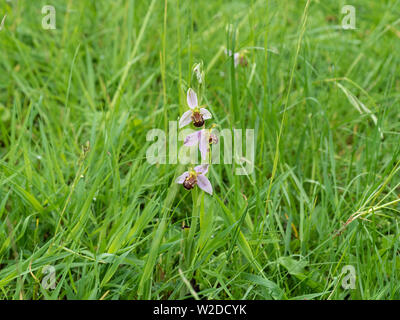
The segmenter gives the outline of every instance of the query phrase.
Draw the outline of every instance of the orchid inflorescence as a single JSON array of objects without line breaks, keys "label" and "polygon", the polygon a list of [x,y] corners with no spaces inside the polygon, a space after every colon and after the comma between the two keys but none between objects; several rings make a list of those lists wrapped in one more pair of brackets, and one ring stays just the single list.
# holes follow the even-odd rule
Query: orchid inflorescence
[{"label": "orchid inflorescence", "polygon": [[[235,69],[239,64],[242,66],[247,66],[248,63],[246,57],[247,50],[241,50],[241,51],[233,53],[234,65]],[[224,51],[227,56],[230,57],[232,56],[232,51],[230,50],[225,49]]]},{"label": "orchid inflorescence", "polygon": [[[210,150],[210,145],[218,143],[218,139],[216,134],[212,132],[215,127],[214,123],[209,129],[205,129],[205,120],[211,119],[212,117],[211,113],[203,106],[199,106],[196,92],[190,87],[187,92],[187,103],[190,110],[186,111],[181,117],[179,123],[179,128],[185,127],[191,123],[196,127],[202,129],[188,135],[184,141],[184,146],[190,147],[193,146],[198,145],[202,160],[206,160]],[[176,183],[182,184],[184,188],[188,190],[193,189],[196,185],[205,192],[212,194],[213,191],[211,183],[205,175],[208,172],[209,164],[202,164],[185,172],[176,179]],[[201,72],[199,63],[194,68],[194,73],[196,76],[199,84],[201,84],[204,76]]]}]

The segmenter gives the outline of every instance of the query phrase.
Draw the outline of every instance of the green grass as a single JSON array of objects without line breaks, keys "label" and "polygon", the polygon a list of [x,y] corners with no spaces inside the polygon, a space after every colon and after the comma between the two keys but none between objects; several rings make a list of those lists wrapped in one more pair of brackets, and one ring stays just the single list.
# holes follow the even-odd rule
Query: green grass
[{"label": "green grass", "polygon": [[[0,19],[8,13],[0,34],[0,299],[400,299],[400,224],[400,106],[400,0],[355,1],[357,30],[343,30],[341,8],[347,1],[281,1],[275,0],[253,1],[123,1],[55,0],[57,30],[43,30],[41,9],[48,1],[0,2]],[[186,88],[195,85],[191,67],[200,60],[204,64],[206,84],[202,97],[220,128],[254,128],[256,138],[255,171],[249,176],[234,176],[235,164],[213,165],[208,175],[214,187],[214,195],[187,191],[173,182],[176,176],[186,170],[186,166],[171,164],[150,165],[146,160],[146,133],[153,128],[165,129],[186,110]],[[234,68],[233,63],[223,52],[226,47],[247,51],[247,67]],[[353,265],[356,272],[356,289],[345,289],[341,286],[344,265]],[[56,288],[52,291],[40,285],[46,276],[42,269],[48,265],[55,267]],[[237,33],[226,31],[229,23]]]}]

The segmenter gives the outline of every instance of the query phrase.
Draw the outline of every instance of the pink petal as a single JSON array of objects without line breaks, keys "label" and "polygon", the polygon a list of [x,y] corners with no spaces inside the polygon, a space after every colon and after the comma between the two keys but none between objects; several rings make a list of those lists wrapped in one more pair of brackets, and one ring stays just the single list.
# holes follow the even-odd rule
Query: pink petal
[{"label": "pink petal", "polygon": [[209,140],[208,142],[209,137],[205,129],[203,129],[202,131],[201,129],[201,134],[199,144],[199,149],[201,154],[201,158],[204,160],[206,159],[207,153],[209,149]]},{"label": "pink petal", "polygon": [[179,128],[181,128],[191,123],[192,122],[191,115],[192,117],[192,112],[191,110],[187,110],[182,116],[179,121]]},{"label": "pink petal", "polygon": [[187,92],[187,102],[190,109],[193,109],[197,107],[198,105],[197,96],[195,92],[190,88],[189,88]]},{"label": "pink petal", "polygon": [[212,186],[210,182],[206,176],[201,174],[197,176],[197,184],[199,187],[200,188],[211,195],[212,195],[213,191]]},{"label": "pink petal", "polygon": [[200,108],[200,114],[202,115],[204,120],[211,119],[212,117],[211,113],[206,109],[204,108]]},{"label": "pink petal", "polygon": [[205,164],[197,166],[194,169],[195,172],[199,174],[206,174],[208,172],[209,164]]},{"label": "pink petal", "polygon": [[239,53],[235,53],[234,56],[234,63],[235,69],[239,63]]},{"label": "pink petal", "polygon": [[176,183],[182,184],[189,175],[189,173],[190,172],[186,171],[175,180]]},{"label": "pink petal", "polygon": [[190,134],[185,138],[184,143],[185,146],[192,146],[198,143],[201,134],[201,130],[195,132],[191,134]]}]

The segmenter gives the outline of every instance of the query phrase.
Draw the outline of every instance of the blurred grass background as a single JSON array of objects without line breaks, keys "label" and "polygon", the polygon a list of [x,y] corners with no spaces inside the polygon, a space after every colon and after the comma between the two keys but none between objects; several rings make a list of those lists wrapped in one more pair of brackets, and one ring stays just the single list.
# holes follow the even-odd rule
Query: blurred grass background
[{"label": "blurred grass background", "polygon": [[[0,17],[7,13],[0,41],[0,299],[396,299],[400,299],[399,214],[400,109],[399,104],[400,0],[312,1],[185,1],[181,0],[151,1],[13,1],[0,3]],[[198,228],[182,229],[182,224],[192,225],[192,202],[190,194],[173,183],[174,177],[186,168],[175,165],[150,165],[146,160],[146,133],[153,128],[165,129],[187,108],[185,92],[193,80],[191,67],[202,60],[206,72],[206,87],[202,98],[221,128],[253,128],[256,136],[255,171],[249,176],[234,176],[234,165],[213,165],[209,177],[214,187],[214,196],[205,196]],[[341,9],[347,3],[356,7],[356,30],[343,30]],[[56,30],[42,29],[42,6],[50,4],[56,8]],[[224,53],[225,47],[246,51],[247,67],[232,68],[232,61]],[[344,289],[341,285],[344,265],[353,265],[357,276],[355,290]],[[47,264],[55,267],[56,289],[45,289],[41,283],[46,275],[42,270]],[[193,235],[192,254],[188,257],[185,250],[189,232]],[[230,23],[237,31],[235,38],[226,28]],[[355,213],[362,213],[353,220],[347,220]]]}]

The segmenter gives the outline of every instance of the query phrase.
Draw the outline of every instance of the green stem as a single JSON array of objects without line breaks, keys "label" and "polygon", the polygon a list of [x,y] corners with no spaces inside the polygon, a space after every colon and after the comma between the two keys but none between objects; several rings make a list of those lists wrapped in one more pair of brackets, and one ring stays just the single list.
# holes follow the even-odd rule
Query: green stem
[{"label": "green stem", "polygon": [[193,205],[192,214],[189,231],[187,239],[185,254],[185,260],[187,268],[190,268],[191,265],[194,257],[194,239],[197,228],[199,217],[199,210],[200,206],[198,193],[198,189],[194,188],[192,191],[192,197]]},{"label": "green stem", "polygon": [[[195,255],[196,250],[195,241],[195,232],[196,234],[199,219],[200,205],[200,199],[197,188],[195,188],[191,191],[192,193],[192,198],[193,204],[192,215],[188,231],[184,230],[184,250],[183,265],[185,273],[185,277],[190,281],[193,276],[193,270],[191,269]],[[187,289],[183,286],[181,292],[181,298],[187,293]]]}]

